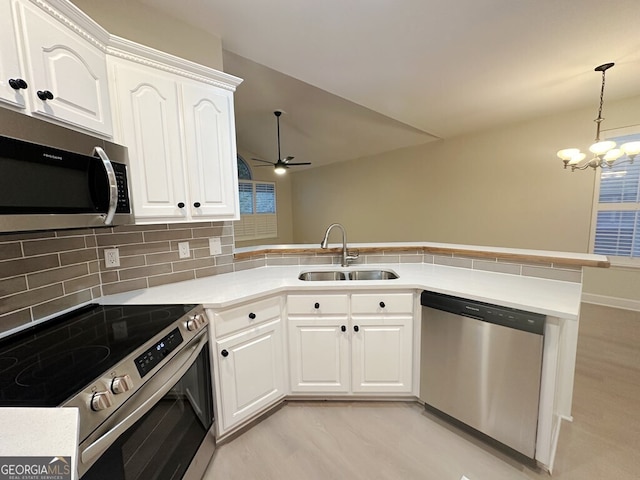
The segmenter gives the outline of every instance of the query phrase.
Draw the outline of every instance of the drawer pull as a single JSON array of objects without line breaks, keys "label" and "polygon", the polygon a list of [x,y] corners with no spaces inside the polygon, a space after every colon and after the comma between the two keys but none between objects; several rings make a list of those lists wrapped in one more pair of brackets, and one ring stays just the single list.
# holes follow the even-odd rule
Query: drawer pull
[{"label": "drawer pull", "polygon": [[381,308],[385,308],[386,307],[385,302],[382,302],[382,300],[379,304],[379,305]]},{"label": "drawer pull", "polygon": [[22,79],[20,78],[15,79],[11,78],[8,82],[11,88],[15,89],[13,90],[27,89],[28,87],[27,83]]},{"label": "drawer pull", "polygon": [[47,90],[43,90],[45,91],[37,91],[37,95],[39,99],[43,101],[50,100],[54,99],[54,98],[53,94],[49,91]]},{"label": "drawer pull", "polygon": [[316,309],[319,309],[320,308],[320,304],[316,302],[314,305],[315,310]]},{"label": "drawer pull", "polygon": [[256,314],[252,312],[250,314],[249,312],[248,318],[252,320],[256,318]]}]

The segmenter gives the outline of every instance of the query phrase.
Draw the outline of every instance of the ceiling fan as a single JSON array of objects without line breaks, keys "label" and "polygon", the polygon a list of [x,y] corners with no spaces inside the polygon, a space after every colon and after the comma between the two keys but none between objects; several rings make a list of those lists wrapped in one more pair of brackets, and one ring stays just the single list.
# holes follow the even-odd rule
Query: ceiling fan
[{"label": "ceiling fan", "polygon": [[[277,162],[272,162],[256,158],[252,158],[252,160],[275,166],[274,167],[275,174],[284,174],[290,166],[311,165],[311,162],[302,162],[292,163],[291,160],[295,158],[292,156],[288,156],[282,160],[280,144],[280,126],[279,119],[283,112],[282,110],[277,110],[273,112],[276,117],[277,125],[277,138],[278,154],[278,158]],[[258,166],[268,166],[266,165],[255,165]]]}]

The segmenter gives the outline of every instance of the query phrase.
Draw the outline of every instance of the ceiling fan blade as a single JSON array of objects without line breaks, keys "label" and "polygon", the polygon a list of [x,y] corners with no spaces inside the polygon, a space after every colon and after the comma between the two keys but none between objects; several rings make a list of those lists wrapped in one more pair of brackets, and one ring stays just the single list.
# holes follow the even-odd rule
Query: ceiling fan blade
[{"label": "ceiling fan blade", "polygon": [[282,161],[285,163],[289,163],[290,161],[291,160],[295,158],[294,156],[288,156]]},{"label": "ceiling fan blade", "polygon": [[298,163],[287,163],[288,166],[308,165],[311,165],[311,162],[302,162]]},{"label": "ceiling fan blade", "polygon": [[252,160],[266,163],[273,165],[275,165],[275,163],[273,162],[268,161],[256,158],[252,158]]},{"label": "ceiling fan blade", "polygon": [[252,165],[257,168],[262,167],[272,167],[275,165],[271,164],[269,165],[265,164],[262,164],[258,165]]}]

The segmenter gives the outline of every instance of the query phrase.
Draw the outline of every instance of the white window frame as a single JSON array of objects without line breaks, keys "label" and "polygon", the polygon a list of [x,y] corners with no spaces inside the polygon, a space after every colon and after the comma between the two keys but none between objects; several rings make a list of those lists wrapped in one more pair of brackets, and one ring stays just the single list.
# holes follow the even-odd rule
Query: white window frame
[{"label": "white window frame", "polygon": [[[235,239],[239,241],[257,240],[262,239],[277,238],[277,191],[275,182],[243,179],[239,179],[237,183],[252,184],[253,214],[240,213],[240,220],[234,224]],[[274,200],[274,213],[256,213],[257,185],[272,185]]]},{"label": "white window frame", "polygon": [[[602,173],[606,171],[606,166],[604,170],[599,169],[594,176],[594,189],[592,205],[592,212],[590,234],[589,251],[593,253],[595,248],[595,242],[597,223],[597,216],[600,211],[640,211],[640,202],[636,203],[599,203],[600,193],[600,182]],[[611,265],[630,268],[640,268],[640,258],[626,257],[607,255]],[[640,124],[632,126],[610,130],[603,132],[605,139],[610,139],[622,136],[634,134],[640,134]],[[640,162],[640,155],[634,161],[635,164]]]}]

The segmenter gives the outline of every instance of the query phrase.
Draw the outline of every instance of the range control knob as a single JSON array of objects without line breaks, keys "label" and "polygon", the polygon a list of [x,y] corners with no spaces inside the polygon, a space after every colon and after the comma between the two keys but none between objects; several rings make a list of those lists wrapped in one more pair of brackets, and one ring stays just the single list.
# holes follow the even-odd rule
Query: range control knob
[{"label": "range control knob", "polygon": [[203,314],[197,314],[192,316],[187,320],[186,325],[187,330],[192,331],[198,330],[199,329],[206,324],[206,319],[205,319]]},{"label": "range control knob", "polygon": [[119,394],[124,393],[130,390],[133,386],[133,382],[131,378],[127,373],[125,375],[114,377],[111,383],[111,391],[115,394]]},{"label": "range control knob", "polygon": [[95,411],[99,411],[104,410],[112,406],[113,401],[111,393],[108,391],[100,391],[94,393],[92,397],[90,402],[90,406],[91,410]]}]

